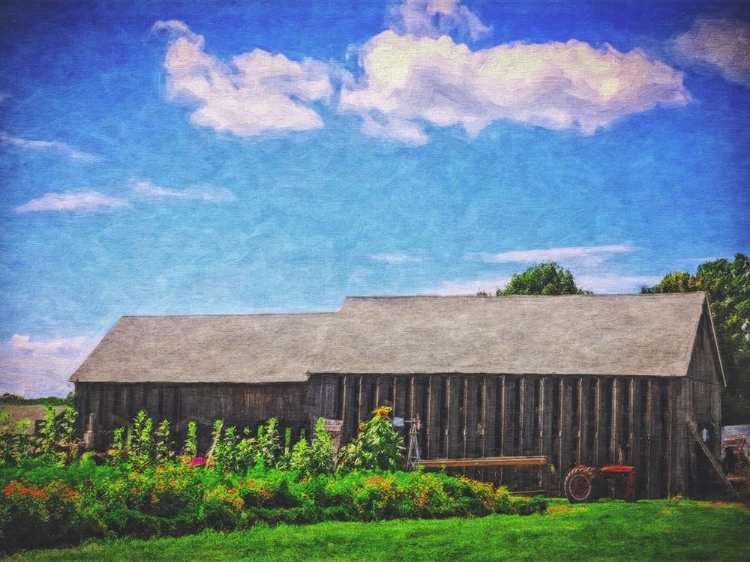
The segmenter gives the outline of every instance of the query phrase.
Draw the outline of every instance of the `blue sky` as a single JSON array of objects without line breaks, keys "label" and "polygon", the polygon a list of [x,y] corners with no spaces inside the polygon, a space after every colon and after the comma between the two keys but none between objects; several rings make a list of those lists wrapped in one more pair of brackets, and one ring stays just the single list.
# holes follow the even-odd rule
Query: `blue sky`
[{"label": "blue sky", "polygon": [[337,309],[346,295],[453,294],[492,291],[532,264],[553,259],[573,272],[579,285],[598,293],[634,292],[673,270],[693,271],[703,261],[750,251],[750,1],[459,1],[453,0],[263,2],[127,2],[8,0],[0,5],[0,222],[0,390],[31,396],[68,393],[69,374],[120,315],[282,312]]}]

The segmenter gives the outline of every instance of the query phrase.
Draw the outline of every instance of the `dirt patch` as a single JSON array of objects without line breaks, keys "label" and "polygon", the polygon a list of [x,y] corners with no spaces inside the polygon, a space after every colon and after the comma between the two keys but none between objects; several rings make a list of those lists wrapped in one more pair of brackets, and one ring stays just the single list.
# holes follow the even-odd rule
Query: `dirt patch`
[{"label": "dirt patch", "polygon": [[750,505],[746,502],[741,502],[719,501],[712,501],[707,503],[713,507],[724,508],[728,508],[734,507],[743,509],[750,512]]},{"label": "dirt patch", "polygon": [[546,513],[550,514],[566,512],[572,511],[572,507],[563,505],[559,506],[557,506],[549,507],[546,512]]}]

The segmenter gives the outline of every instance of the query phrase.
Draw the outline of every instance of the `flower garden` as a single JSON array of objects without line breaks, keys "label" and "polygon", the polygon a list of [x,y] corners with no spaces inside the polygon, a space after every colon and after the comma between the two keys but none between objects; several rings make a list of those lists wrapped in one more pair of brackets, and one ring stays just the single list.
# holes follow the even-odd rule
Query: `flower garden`
[{"label": "flower garden", "polygon": [[375,521],[393,519],[476,517],[492,514],[526,514],[544,512],[547,504],[540,498],[512,497],[505,488],[441,473],[401,472],[402,437],[393,430],[387,407],[380,407],[369,422],[362,424],[359,435],[333,458],[330,437],[319,422],[309,443],[304,437],[291,448],[289,435],[280,436],[273,418],[253,435],[215,421],[209,451],[198,452],[195,424],[191,424],[185,444],[174,446],[168,422],[157,425],[141,411],[130,426],[116,431],[111,449],[105,454],[81,453],[73,432],[76,412],[70,407],[59,421],[52,410],[36,437],[6,429],[0,434],[0,550],[7,553],[24,549],[76,544],[90,538],[177,536],[199,532],[206,529],[237,530],[259,524],[301,524],[325,521]]}]

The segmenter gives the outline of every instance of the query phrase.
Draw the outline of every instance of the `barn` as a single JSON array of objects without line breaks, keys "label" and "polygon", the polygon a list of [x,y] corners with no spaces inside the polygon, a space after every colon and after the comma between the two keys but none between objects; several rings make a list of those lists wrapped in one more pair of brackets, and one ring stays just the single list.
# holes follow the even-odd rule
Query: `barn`
[{"label": "barn", "polygon": [[558,475],[578,459],[595,465],[626,464],[636,466],[639,497],[662,497],[695,492],[705,459],[698,435],[715,455],[719,451],[720,393],[724,377],[708,301],[704,294],[527,296],[485,298],[469,296],[349,297],[338,311],[318,313],[149,317],[123,316],[72,376],[80,420],[92,419],[98,445],[103,447],[114,429],[127,424],[141,408],[158,420],[169,419],[180,432],[191,419],[207,428],[217,418],[229,425],[253,426],[275,416],[283,427],[309,430],[318,417],[339,421],[344,441],[350,439],[378,405],[390,404],[396,417],[422,420],[418,436],[422,459],[483,459],[501,457],[546,457],[545,476],[520,467],[476,467],[471,475],[498,481],[517,489],[560,487]]}]

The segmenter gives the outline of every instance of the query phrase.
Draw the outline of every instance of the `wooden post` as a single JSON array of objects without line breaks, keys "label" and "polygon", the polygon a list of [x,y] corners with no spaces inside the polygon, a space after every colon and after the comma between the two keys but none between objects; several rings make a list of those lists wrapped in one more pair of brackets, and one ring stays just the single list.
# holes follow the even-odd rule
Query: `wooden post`
[{"label": "wooden post", "polygon": [[365,397],[365,388],[364,377],[358,377],[357,384],[357,426],[364,419],[362,416],[362,408]]},{"label": "wooden post", "polygon": [[498,417],[497,416],[498,403],[497,396],[497,377],[485,376],[483,382],[483,404],[484,419],[482,423],[484,428],[483,451],[482,455],[486,457],[498,455],[499,453],[496,446]]},{"label": "wooden post", "polygon": [[587,457],[590,456],[588,441],[588,430],[587,432],[589,411],[588,406],[589,381],[581,377],[577,382],[578,407],[577,442],[577,447],[576,456],[580,462],[587,462]]},{"label": "wooden post", "polygon": [[521,437],[520,450],[520,455],[531,455],[534,450],[534,438],[535,403],[534,389],[535,383],[534,379],[524,376],[521,380],[521,387],[520,404],[521,412],[520,416],[522,427],[520,433]]},{"label": "wooden post", "polygon": [[674,389],[673,382],[671,379],[667,382],[666,389],[665,420],[667,436],[666,451],[667,491],[667,497],[671,497],[673,493],[673,486],[675,483],[673,478],[674,474],[673,460],[674,438],[674,423],[673,419],[674,413]]},{"label": "wooden post", "polygon": [[461,401],[459,397],[461,381],[457,376],[449,376],[446,382],[446,413],[448,417],[448,423],[446,429],[446,440],[445,445],[447,458],[455,458],[459,456],[460,430],[460,415]]},{"label": "wooden post", "polygon": [[481,444],[481,434],[484,426],[478,427],[481,422],[481,411],[482,407],[481,400],[478,400],[478,393],[480,390],[476,376],[466,376],[464,379],[464,398],[463,402],[464,418],[464,450],[463,455],[465,458],[481,456],[477,454],[478,444]]},{"label": "wooden post", "polygon": [[610,415],[611,423],[609,455],[608,462],[612,464],[618,464],[617,454],[618,448],[618,439],[617,439],[619,428],[619,379],[615,378],[612,382],[611,408]]},{"label": "wooden post", "polygon": [[428,398],[426,428],[427,437],[426,441],[426,458],[438,458],[440,454],[441,430],[441,416],[440,407],[443,381],[442,378],[435,376],[430,376],[428,386]]},{"label": "wooden post", "polygon": [[414,419],[417,413],[416,408],[416,395],[415,397],[416,390],[415,377],[411,376],[408,381],[409,389],[409,398],[407,406],[407,411],[408,411],[406,415],[407,419]]},{"label": "wooden post", "polygon": [[393,388],[394,398],[393,400],[394,416],[404,417],[407,420],[407,406],[406,402],[407,398],[407,381],[405,377],[400,376],[393,378]]},{"label": "wooden post", "polygon": [[661,382],[651,378],[648,383],[648,433],[649,437],[648,458],[647,494],[649,498],[659,498],[662,494],[662,465],[665,454],[663,447],[663,425]]},{"label": "wooden post", "polygon": [[628,439],[628,455],[627,462],[638,470],[640,456],[638,443],[637,439],[640,432],[640,409],[638,387],[638,382],[635,377],[630,379],[629,384],[629,416]]},{"label": "wooden post", "polygon": [[562,474],[568,469],[572,462],[571,440],[572,436],[572,420],[573,416],[572,407],[572,403],[573,381],[568,377],[561,377],[560,382],[560,405],[559,434],[559,463],[560,469]]},{"label": "wooden post", "polygon": [[[543,377],[540,382],[540,397],[539,420],[539,425],[541,449],[539,450],[539,454],[546,456],[551,459],[554,459],[552,443],[553,443],[553,390],[554,380],[548,377]],[[557,467],[559,473],[560,467]]]},{"label": "wooden post", "polygon": [[515,435],[517,427],[516,413],[513,402],[516,384],[516,380],[510,377],[504,376],[502,380],[501,392],[502,396],[501,451],[501,456],[516,456],[515,445]]},{"label": "wooden post", "polygon": [[372,404],[370,409],[373,410],[381,406],[382,405],[381,388],[381,376],[376,376],[375,378],[374,399],[374,403]]},{"label": "wooden post", "polygon": [[602,411],[603,405],[603,391],[602,387],[603,383],[601,377],[597,377],[594,386],[595,397],[594,398],[594,418],[595,428],[593,454],[593,465],[602,467],[604,454],[604,432],[602,427],[602,423],[604,418]]}]

